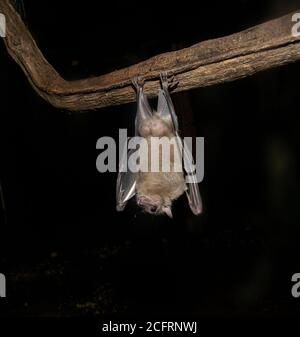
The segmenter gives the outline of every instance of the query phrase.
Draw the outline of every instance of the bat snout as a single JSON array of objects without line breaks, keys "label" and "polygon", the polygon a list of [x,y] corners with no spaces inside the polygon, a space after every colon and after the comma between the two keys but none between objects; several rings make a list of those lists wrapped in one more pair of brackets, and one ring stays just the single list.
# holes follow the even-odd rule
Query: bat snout
[{"label": "bat snout", "polygon": [[151,214],[156,214],[160,212],[160,201],[153,197],[143,196],[138,196],[137,200],[137,204],[141,207],[147,212]]}]

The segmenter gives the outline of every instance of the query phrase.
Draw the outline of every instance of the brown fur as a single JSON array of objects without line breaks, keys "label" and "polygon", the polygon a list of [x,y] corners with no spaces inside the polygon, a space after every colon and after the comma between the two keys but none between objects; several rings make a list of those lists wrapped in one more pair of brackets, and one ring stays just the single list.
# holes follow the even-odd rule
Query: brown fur
[{"label": "brown fur", "polygon": [[[146,139],[148,143],[148,160],[149,172],[139,172],[136,183],[137,197],[139,203],[148,213],[165,213],[167,208],[171,209],[172,201],[178,198],[185,191],[186,187],[183,172],[174,172],[175,159],[174,152],[174,148],[171,148],[170,153],[170,164],[171,172],[162,172],[162,153],[160,147],[159,154],[159,172],[150,172],[151,164],[151,141],[152,137],[166,137],[170,138],[175,136],[172,130],[172,122],[168,119],[162,119],[158,114],[154,114],[153,117],[146,120],[140,125],[139,130],[140,135]],[[154,206],[155,211],[152,210]]]}]

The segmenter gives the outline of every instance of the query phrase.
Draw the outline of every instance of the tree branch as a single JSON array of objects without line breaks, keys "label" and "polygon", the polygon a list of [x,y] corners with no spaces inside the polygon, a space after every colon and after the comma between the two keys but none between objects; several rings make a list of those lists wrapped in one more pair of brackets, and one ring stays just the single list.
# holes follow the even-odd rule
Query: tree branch
[{"label": "tree branch", "polygon": [[147,80],[145,89],[151,98],[157,94],[159,73],[165,71],[175,74],[179,84],[174,91],[182,91],[217,84],[242,78],[264,70],[293,62],[300,59],[300,37],[293,37],[291,32],[294,24],[292,17],[293,13],[232,35],[212,40],[205,41],[180,50],[161,54],[129,67],[96,77],[73,81],[67,81],[60,76],[44,57],[18,14],[8,0],[0,0],[0,13],[5,14],[7,23],[6,32],[7,36],[3,39],[9,54],[20,66],[36,92],[55,107],[67,109],[74,111],[92,109],[131,102],[135,100],[135,94],[130,82],[131,78],[137,75],[143,76]]}]

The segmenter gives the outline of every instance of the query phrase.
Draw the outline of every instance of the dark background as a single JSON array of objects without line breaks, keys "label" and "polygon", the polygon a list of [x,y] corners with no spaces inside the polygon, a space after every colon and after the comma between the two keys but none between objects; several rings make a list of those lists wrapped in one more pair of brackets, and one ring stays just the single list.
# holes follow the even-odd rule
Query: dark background
[{"label": "dark background", "polygon": [[[7,298],[2,300],[3,316],[90,316],[115,313],[147,316],[155,313],[217,317],[290,316],[300,314],[300,300],[291,297],[292,275],[300,271],[299,234],[299,163],[299,94],[300,62],[268,71],[234,82],[173,95],[184,134],[205,137],[205,177],[200,186],[204,204],[204,214],[197,218],[191,214],[184,196],[173,205],[174,220],[143,214],[132,200],[122,214],[115,211],[115,173],[98,174],[95,164],[98,153],[95,147],[97,139],[102,136],[117,137],[119,128],[133,129],[136,103],[73,114],[50,106],[33,91],[21,70],[7,54],[2,41],[0,45],[1,102],[0,125],[0,174],[7,210],[7,219],[1,209],[0,256],[0,271],[7,276]],[[135,63],[160,53],[184,47],[200,41],[227,35],[295,10],[299,7],[299,1],[214,1],[163,3],[135,1],[119,2],[86,1],[76,3],[69,1],[25,1],[26,23],[46,58],[62,76],[69,80],[103,74]]]}]

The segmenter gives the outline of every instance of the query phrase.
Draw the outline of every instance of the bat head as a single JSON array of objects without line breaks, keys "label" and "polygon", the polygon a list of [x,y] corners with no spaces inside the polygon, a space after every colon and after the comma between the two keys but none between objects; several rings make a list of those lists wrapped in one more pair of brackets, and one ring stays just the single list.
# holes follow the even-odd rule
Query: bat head
[{"label": "bat head", "polygon": [[143,208],[145,212],[158,215],[159,214],[165,214],[172,218],[172,214],[171,207],[170,205],[165,205],[161,197],[157,195],[154,195],[150,196],[137,196],[137,204],[142,208]]}]

